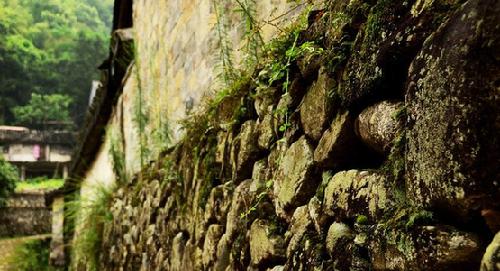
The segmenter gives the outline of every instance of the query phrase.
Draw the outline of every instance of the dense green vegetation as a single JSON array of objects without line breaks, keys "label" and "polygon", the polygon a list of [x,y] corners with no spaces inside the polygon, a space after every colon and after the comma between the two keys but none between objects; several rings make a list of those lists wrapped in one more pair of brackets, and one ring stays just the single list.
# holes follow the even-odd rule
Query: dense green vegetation
[{"label": "dense green vegetation", "polygon": [[18,174],[16,168],[6,161],[4,159],[1,155],[0,157],[0,206],[1,206],[5,203],[5,199],[12,193],[15,187],[15,184],[18,179]]},{"label": "dense green vegetation", "polygon": [[43,190],[52,190],[57,189],[63,186],[64,184],[64,180],[62,179],[49,179],[45,178],[41,177],[43,178],[38,178],[30,180],[22,181],[17,182],[16,185],[15,191],[17,192]]},{"label": "dense green vegetation", "polygon": [[16,249],[12,260],[11,260],[16,269],[14,270],[23,271],[31,271],[35,270],[40,271],[52,271],[63,270],[49,265],[50,243],[50,239],[45,239],[43,240],[32,240],[28,241]]},{"label": "dense green vegetation", "polygon": [[43,127],[38,127],[47,124],[58,124],[66,127],[71,125],[71,121],[69,111],[69,107],[73,100],[67,95],[57,94],[43,95],[32,93],[31,99],[27,105],[14,107],[12,111],[13,111],[15,118],[17,124],[38,128],[45,128]]},{"label": "dense green vegetation", "polygon": [[45,95],[50,94],[65,94],[73,99],[70,109],[71,118],[78,123],[82,121],[88,101],[88,96],[91,85],[91,80],[98,79],[98,73],[96,67],[104,60],[107,53],[108,40],[112,15],[113,0],[0,0],[0,124],[15,124],[16,120],[13,108],[27,104],[31,98],[32,93]]}]

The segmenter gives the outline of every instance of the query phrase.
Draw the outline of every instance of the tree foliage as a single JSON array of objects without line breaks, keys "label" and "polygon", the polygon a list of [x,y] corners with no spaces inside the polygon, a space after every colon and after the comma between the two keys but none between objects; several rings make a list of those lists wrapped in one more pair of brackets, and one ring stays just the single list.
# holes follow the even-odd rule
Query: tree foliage
[{"label": "tree foliage", "polygon": [[69,107],[72,101],[71,97],[67,95],[57,94],[44,95],[32,93],[31,99],[27,105],[14,107],[13,112],[16,120],[16,124],[19,124],[39,128],[38,126],[42,126],[54,122],[67,126],[71,124],[71,121],[69,113]]},{"label": "tree foliage", "polygon": [[108,40],[111,22],[113,0],[0,0],[0,124],[11,124],[15,122],[13,107],[27,104],[33,92],[41,94],[65,94],[70,96],[73,100],[70,110],[71,117],[78,123],[82,121],[88,101],[88,94],[91,87],[91,81],[98,78],[97,66],[103,61],[107,53]]},{"label": "tree foliage", "polygon": [[4,159],[1,155],[0,158],[0,206],[4,205],[6,198],[14,191],[15,187],[15,183],[18,179],[18,174],[16,168],[6,161]]}]

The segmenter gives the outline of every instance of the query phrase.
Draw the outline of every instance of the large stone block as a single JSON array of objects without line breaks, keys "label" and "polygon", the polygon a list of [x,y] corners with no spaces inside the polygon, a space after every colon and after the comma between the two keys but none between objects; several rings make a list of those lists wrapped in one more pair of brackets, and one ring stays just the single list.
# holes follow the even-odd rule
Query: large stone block
[{"label": "large stone block", "polygon": [[323,166],[323,167],[336,168],[343,166],[352,161],[355,157],[359,156],[358,147],[355,145],[358,143],[355,138],[353,120],[349,113],[347,112],[339,115],[334,119],[329,127],[322,136],[314,152],[314,161]]},{"label": "large stone block", "polygon": [[282,262],[285,258],[285,243],[282,237],[278,235],[273,235],[270,231],[270,225],[268,221],[257,219],[252,224],[250,230],[250,246],[251,264],[256,267],[274,263],[278,263]]},{"label": "large stone block", "polygon": [[386,177],[377,172],[353,170],[342,171],[334,175],[325,189],[324,196],[323,207],[325,213],[338,219],[353,218],[358,215],[364,215],[373,220],[377,220],[389,208],[394,205]]},{"label": "large stone block", "polygon": [[495,236],[491,243],[487,247],[482,259],[480,271],[496,271],[500,270],[500,232],[495,235]]},{"label": "large stone block", "polygon": [[306,138],[302,137],[290,146],[286,151],[280,161],[277,177],[274,181],[274,194],[276,198],[276,202],[275,202],[277,213],[281,215],[290,212],[293,208],[306,203],[315,191],[318,181],[315,177],[315,168],[313,158],[313,151],[312,147],[308,142]]},{"label": "large stone block", "polygon": [[[376,1],[370,9],[370,13],[360,28],[352,46],[351,54],[343,71],[342,79],[339,83],[339,93],[344,105],[359,107],[384,99],[400,98],[403,96],[408,68],[412,60],[416,56],[424,41],[454,9],[457,1],[440,0],[436,1]],[[357,8],[363,10],[367,6],[362,6]]]},{"label": "large stone block", "polygon": [[355,130],[357,135],[366,145],[380,153],[387,153],[389,152],[398,133],[402,130],[403,126],[402,120],[398,119],[398,114],[402,112],[403,108],[403,104],[399,102],[383,101],[367,108],[362,111],[357,118],[355,124]]},{"label": "large stone block", "polygon": [[224,232],[224,226],[214,224],[209,226],[205,237],[203,249],[203,254],[202,259],[204,267],[208,269],[214,264],[216,257],[216,251],[218,243],[220,239]]},{"label": "large stone block", "polygon": [[334,86],[334,82],[332,78],[329,77],[325,68],[321,68],[319,72],[317,80],[312,85],[304,97],[300,110],[300,117],[303,128],[306,135],[315,141],[319,140],[323,132],[327,127],[330,122],[334,108],[330,93]]},{"label": "large stone block", "polygon": [[493,0],[471,0],[466,3],[426,41],[422,50],[411,66],[406,99],[409,118],[408,144],[406,160],[407,170],[407,194],[415,204],[450,212],[465,217],[472,211],[478,211],[482,208],[500,208],[500,201],[491,200],[500,198],[500,172],[497,165],[500,160],[500,106],[498,83],[500,79],[499,50],[500,52],[499,25],[500,2]]},{"label": "large stone block", "polygon": [[231,151],[231,159],[233,175],[233,180],[240,181],[251,177],[252,170],[253,164],[257,159],[260,152],[258,144],[258,140],[259,136],[257,123],[253,120],[249,120],[242,124],[241,131],[239,135],[234,139]]},{"label": "large stone block", "polygon": [[474,234],[457,230],[453,228],[445,226],[421,226],[408,231],[391,231],[379,229],[368,235],[368,241],[372,264],[374,270],[398,270],[402,271],[411,270],[433,270],[442,271],[453,270],[460,271],[477,270],[479,264],[481,253],[481,243],[479,238]]}]

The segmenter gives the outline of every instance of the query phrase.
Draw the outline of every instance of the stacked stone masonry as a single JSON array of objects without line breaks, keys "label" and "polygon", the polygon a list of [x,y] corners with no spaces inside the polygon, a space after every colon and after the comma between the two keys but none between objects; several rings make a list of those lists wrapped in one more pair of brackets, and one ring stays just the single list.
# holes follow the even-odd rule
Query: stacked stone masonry
[{"label": "stacked stone masonry", "polygon": [[499,230],[500,226],[500,190],[498,165],[500,152],[499,84],[500,80],[500,2],[495,0],[440,0],[380,1],[338,0],[315,6],[309,16],[307,28],[299,33],[295,43],[285,43],[288,48],[310,42],[323,49],[321,55],[301,56],[290,64],[288,82],[283,78],[264,88],[256,82],[266,76],[261,65],[233,91],[192,117],[186,126],[184,139],[161,155],[130,182],[115,193],[111,208],[113,219],[104,229],[100,270],[485,270],[500,270]]}]

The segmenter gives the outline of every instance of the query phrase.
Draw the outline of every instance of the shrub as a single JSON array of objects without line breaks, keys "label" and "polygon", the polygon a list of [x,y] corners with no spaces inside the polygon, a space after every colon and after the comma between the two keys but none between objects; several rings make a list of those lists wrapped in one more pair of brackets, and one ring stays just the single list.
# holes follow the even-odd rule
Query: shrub
[{"label": "shrub", "polygon": [[4,205],[5,201],[14,190],[16,181],[18,180],[18,174],[16,168],[6,161],[0,155],[0,206]]},{"label": "shrub", "polygon": [[15,268],[12,270],[25,271],[31,271],[35,270],[40,271],[57,271],[62,269],[55,268],[49,265],[50,245],[50,239],[45,239],[41,240],[31,240],[16,248],[12,261]]}]

